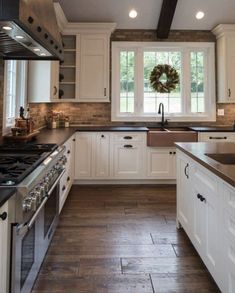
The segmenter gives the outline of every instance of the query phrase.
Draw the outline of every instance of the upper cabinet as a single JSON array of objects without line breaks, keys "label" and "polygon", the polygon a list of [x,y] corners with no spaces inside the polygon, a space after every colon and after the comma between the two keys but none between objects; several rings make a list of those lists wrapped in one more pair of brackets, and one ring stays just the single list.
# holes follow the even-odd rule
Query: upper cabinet
[{"label": "upper cabinet", "polygon": [[79,64],[80,58],[79,59],[80,49],[80,35],[63,35],[64,53],[64,61],[60,63],[59,86],[59,102],[74,102],[78,101],[79,89],[79,85],[77,82],[77,77],[80,73],[80,68]]},{"label": "upper cabinet", "polygon": [[80,70],[81,74],[78,77],[77,81],[79,85],[79,96],[78,100],[81,102],[110,102],[109,91],[109,36],[106,34],[92,34],[81,34]]},{"label": "upper cabinet", "polygon": [[40,103],[42,102],[46,103],[51,102],[58,101],[59,93],[59,61],[29,61],[28,70],[28,101],[31,103]]},{"label": "upper cabinet", "polygon": [[235,25],[226,24],[221,24],[216,27],[212,32],[216,35],[217,41],[217,68],[218,90],[218,103],[235,103]]}]

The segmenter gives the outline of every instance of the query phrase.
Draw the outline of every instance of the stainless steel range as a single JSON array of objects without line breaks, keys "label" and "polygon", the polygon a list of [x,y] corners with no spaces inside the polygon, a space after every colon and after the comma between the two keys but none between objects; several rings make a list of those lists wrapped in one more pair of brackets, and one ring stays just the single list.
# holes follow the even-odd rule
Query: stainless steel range
[{"label": "stainless steel range", "polygon": [[[0,185],[12,185],[16,186],[17,190],[14,202],[14,209],[10,212],[14,214],[14,220],[12,224],[11,272],[11,293],[30,293],[32,288],[45,255],[53,235],[58,222],[59,184],[60,179],[65,171],[66,158],[64,155],[65,148],[61,147],[56,148],[51,146],[46,150],[41,147],[37,150],[31,148],[26,150],[24,147],[16,152],[0,148]],[[10,162],[7,169],[5,162]],[[6,169],[10,170],[10,174]]]}]

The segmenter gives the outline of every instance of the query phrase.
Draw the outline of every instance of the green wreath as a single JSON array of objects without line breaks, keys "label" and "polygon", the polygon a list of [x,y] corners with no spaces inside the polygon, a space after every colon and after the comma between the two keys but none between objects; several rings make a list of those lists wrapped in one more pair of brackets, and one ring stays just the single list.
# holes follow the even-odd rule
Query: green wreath
[{"label": "green wreath", "polygon": [[[153,89],[154,90],[160,93],[169,93],[176,88],[177,84],[179,84],[179,75],[175,68],[174,68],[167,64],[158,64],[160,65],[155,66],[150,75],[150,84]],[[160,78],[165,74],[166,76],[166,82],[164,82],[160,81]]]}]

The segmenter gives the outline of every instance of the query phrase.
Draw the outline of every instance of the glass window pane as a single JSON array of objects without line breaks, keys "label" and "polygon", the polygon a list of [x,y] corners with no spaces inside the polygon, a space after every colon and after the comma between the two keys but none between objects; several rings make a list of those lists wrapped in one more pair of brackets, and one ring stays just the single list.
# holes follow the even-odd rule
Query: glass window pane
[{"label": "glass window pane", "polygon": [[201,113],[205,112],[205,88],[204,83],[205,77],[204,56],[204,52],[198,52],[191,52],[190,57],[191,78],[191,112],[194,113]]},{"label": "glass window pane", "polygon": [[[155,66],[159,64],[168,64],[176,69],[181,77],[181,52],[168,52],[168,51],[150,52],[146,51],[143,58],[144,60],[144,113],[155,113],[157,114],[159,103],[164,102],[164,109],[166,113],[181,113],[181,88],[179,83],[171,93],[160,93],[156,92],[151,88],[149,79],[152,71]],[[166,77],[167,76],[163,75],[160,80],[162,83],[166,83]],[[175,98],[177,98],[177,103],[175,99]],[[173,103],[173,105],[170,104]]]},{"label": "glass window pane", "polygon": [[123,113],[133,113],[134,111],[134,93],[135,89],[134,82],[134,72],[135,56],[133,51],[124,51],[120,52],[120,112]]}]

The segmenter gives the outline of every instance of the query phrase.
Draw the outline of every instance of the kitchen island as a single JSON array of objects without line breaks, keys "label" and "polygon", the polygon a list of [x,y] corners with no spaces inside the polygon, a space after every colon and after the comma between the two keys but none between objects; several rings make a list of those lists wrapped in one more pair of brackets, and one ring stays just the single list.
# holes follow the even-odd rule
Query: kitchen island
[{"label": "kitchen island", "polygon": [[235,292],[235,165],[234,163],[235,143],[177,143],[177,223],[179,228],[182,226],[222,292]]}]

